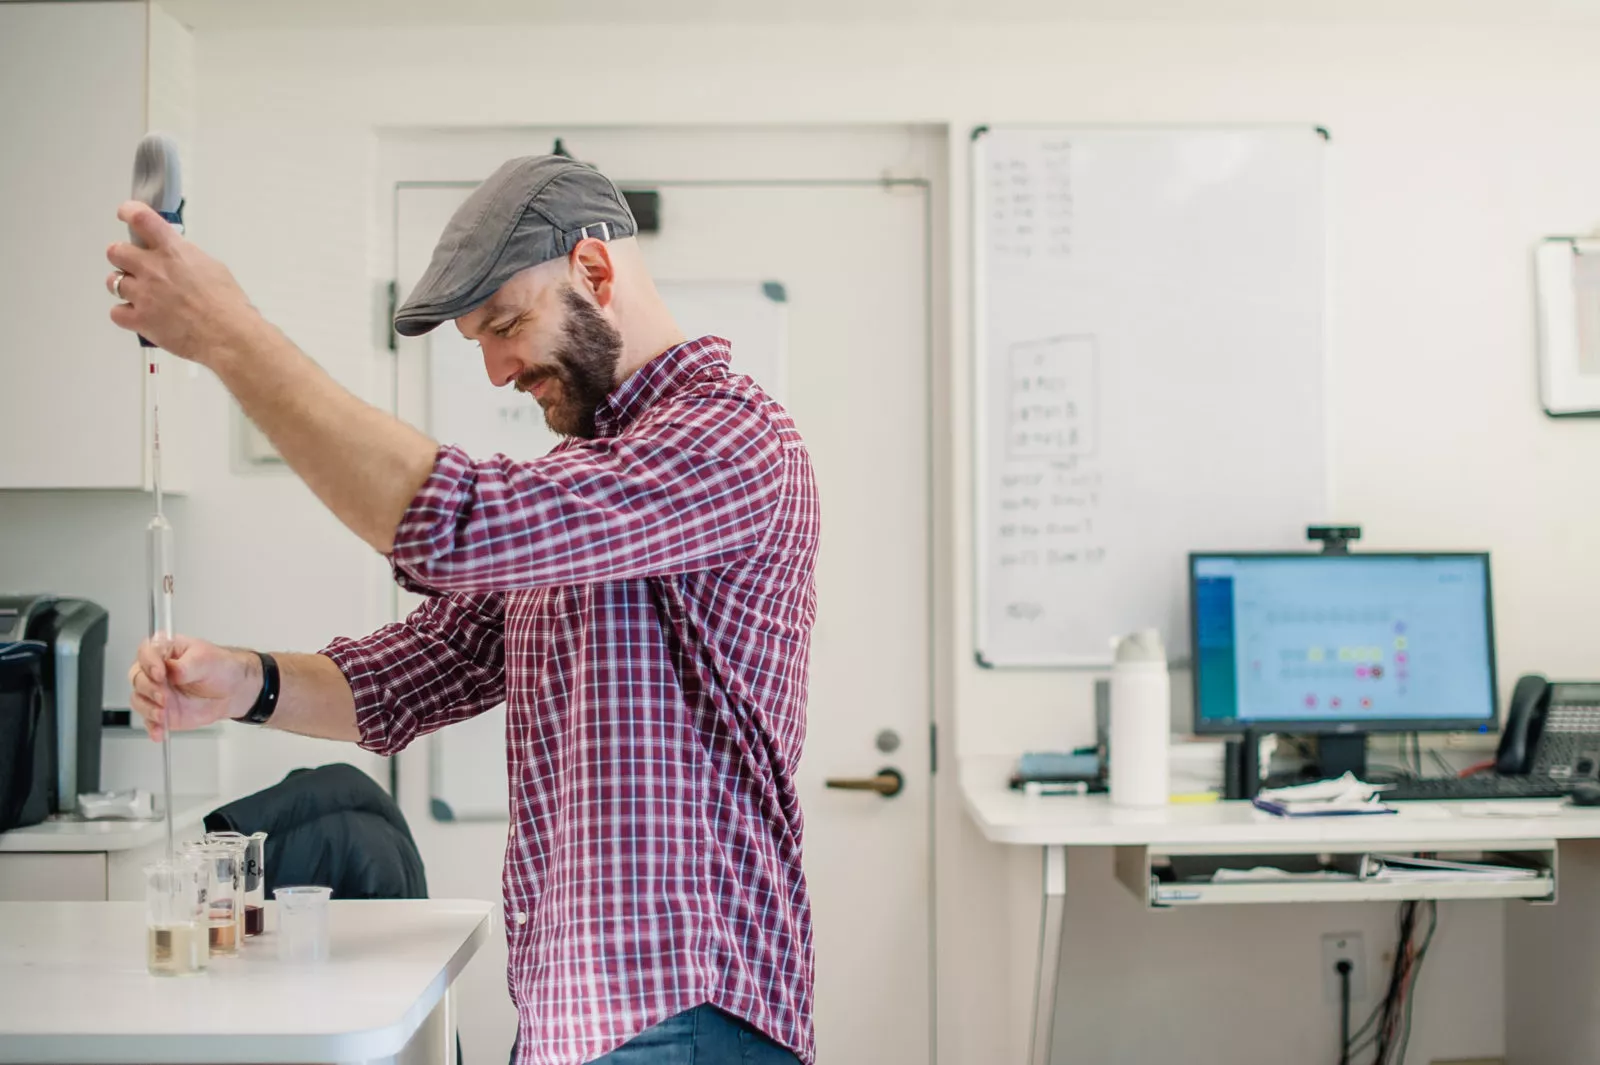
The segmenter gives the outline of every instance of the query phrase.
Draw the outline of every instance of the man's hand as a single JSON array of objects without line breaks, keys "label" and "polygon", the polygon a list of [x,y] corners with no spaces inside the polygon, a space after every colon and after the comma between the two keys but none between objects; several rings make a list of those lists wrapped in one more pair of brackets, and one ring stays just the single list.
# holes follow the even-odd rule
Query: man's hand
[{"label": "man's hand", "polygon": [[201,640],[176,635],[171,642],[145,640],[128,675],[133,691],[130,705],[145,721],[152,739],[160,739],[168,726],[177,731],[199,728],[224,719],[242,717],[256,701],[262,682],[259,659],[250,652],[225,649]]},{"label": "man's hand", "polygon": [[119,327],[136,332],[172,354],[207,365],[241,346],[247,337],[257,336],[267,327],[227,268],[187,240],[148,205],[132,201],[122,205],[117,215],[146,245],[142,248],[125,241],[110,245],[106,257],[117,269],[108,276],[106,286],[124,301],[111,309],[111,318]]}]

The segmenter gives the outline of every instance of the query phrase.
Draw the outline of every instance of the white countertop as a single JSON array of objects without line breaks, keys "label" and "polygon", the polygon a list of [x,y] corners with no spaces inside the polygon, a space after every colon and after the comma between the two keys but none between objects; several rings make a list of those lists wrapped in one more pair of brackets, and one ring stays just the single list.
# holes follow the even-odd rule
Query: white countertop
[{"label": "white countertop", "polygon": [[277,962],[274,933],[248,940],[237,958],[213,958],[206,974],[180,978],[150,976],[146,971],[144,912],[142,903],[0,903],[0,1063],[269,1063],[362,1061],[390,1056],[405,1046],[487,937],[489,903],[476,901],[333,901],[330,961],[320,966],[293,967]]},{"label": "white countertop", "polygon": [[[1458,802],[1406,802],[1394,804],[1399,812],[1393,815],[1304,818],[1285,818],[1262,812],[1246,802],[1178,804],[1148,810],[1113,807],[1105,794],[1081,796],[1031,796],[1007,786],[1013,759],[989,757],[963,760],[959,768],[960,785],[967,811],[990,842],[1021,845],[1111,846],[1122,845],[1293,845],[1311,842],[1368,843],[1518,841],[1600,838],[1600,807],[1564,807],[1557,813],[1534,817],[1470,816],[1464,811],[1477,804]],[[1522,800],[1548,807],[1548,800]]]},{"label": "white countertop", "polygon": [[[165,820],[121,821],[86,821],[62,819],[0,833],[0,852],[107,852],[141,848],[165,840]],[[174,831],[180,834],[201,825],[206,814],[224,804],[225,800],[217,796],[188,796],[174,795],[173,804],[176,812]]]}]

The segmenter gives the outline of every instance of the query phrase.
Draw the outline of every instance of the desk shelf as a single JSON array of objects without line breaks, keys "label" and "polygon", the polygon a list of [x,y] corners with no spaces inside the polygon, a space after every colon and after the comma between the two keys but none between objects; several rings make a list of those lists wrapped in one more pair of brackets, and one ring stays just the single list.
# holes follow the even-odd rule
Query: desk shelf
[{"label": "desk shelf", "polygon": [[[1307,903],[1487,899],[1522,899],[1538,903],[1553,903],[1556,897],[1557,847],[1555,841],[1485,841],[1465,850],[1459,842],[1423,841],[1404,844],[1387,843],[1291,846],[1212,846],[1154,845],[1116,847],[1114,863],[1118,880],[1150,909],[1165,910],[1188,906],[1275,903]],[[1466,874],[1451,878],[1421,880],[1365,878],[1355,875],[1363,855],[1371,853],[1519,865],[1534,870],[1535,876],[1517,880],[1489,880]],[[1259,866],[1296,869],[1319,868],[1346,875],[1324,878],[1214,881],[1209,874],[1216,869],[1247,869]]]}]

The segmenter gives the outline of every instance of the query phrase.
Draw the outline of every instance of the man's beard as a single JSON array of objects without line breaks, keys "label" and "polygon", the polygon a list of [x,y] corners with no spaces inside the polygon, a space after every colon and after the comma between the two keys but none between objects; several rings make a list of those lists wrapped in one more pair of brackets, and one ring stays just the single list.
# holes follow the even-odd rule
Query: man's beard
[{"label": "man's beard", "polygon": [[556,366],[527,372],[517,379],[516,388],[526,392],[543,381],[550,381],[540,401],[548,427],[558,435],[591,438],[596,435],[596,412],[616,386],[615,375],[623,345],[621,335],[599,312],[575,290],[569,287],[562,293],[567,315],[562,327],[562,340],[552,355]]}]

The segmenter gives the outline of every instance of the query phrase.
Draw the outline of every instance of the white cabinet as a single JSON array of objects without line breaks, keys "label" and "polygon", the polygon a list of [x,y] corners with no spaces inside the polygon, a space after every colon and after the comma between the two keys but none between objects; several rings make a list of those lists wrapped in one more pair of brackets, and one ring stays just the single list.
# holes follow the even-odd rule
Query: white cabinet
[{"label": "white cabinet", "polygon": [[[166,854],[166,827],[163,821],[107,821],[89,822],[67,819],[52,819],[36,825],[0,833],[0,902],[37,901],[133,901],[143,898],[143,867]],[[200,839],[204,833],[204,816],[224,803],[217,796],[174,796],[174,836],[178,843]]]},{"label": "white cabinet", "polygon": [[[187,147],[192,121],[192,40],[189,32],[159,8],[141,0],[0,3],[0,232],[0,321],[5,322],[0,359],[0,488],[148,488],[146,353],[107,317],[113,299],[104,289],[106,246],[124,235],[114,211],[129,196],[134,147],[148,128],[170,133]],[[188,369],[164,362],[161,396],[164,480],[176,490],[185,487]]]},{"label": "white cabinet", "polygon": [[[165,843],[162,839],[132,847],[98,851],[67,852],[53,851],[25,852],[0,852],[0,902],[49,901],[139,901],[144,894],[143,867],[165,857]],[[203,827],[195,825],[177,834],[180,843],[201,839]],[[110,839],[106,845],[113,846],[122,841]]]},{"label": "white cabinet", "polygon": [[11,902],[36,901],[107,901],[107,852],[93,853],[0,853],[0,901]]}]

